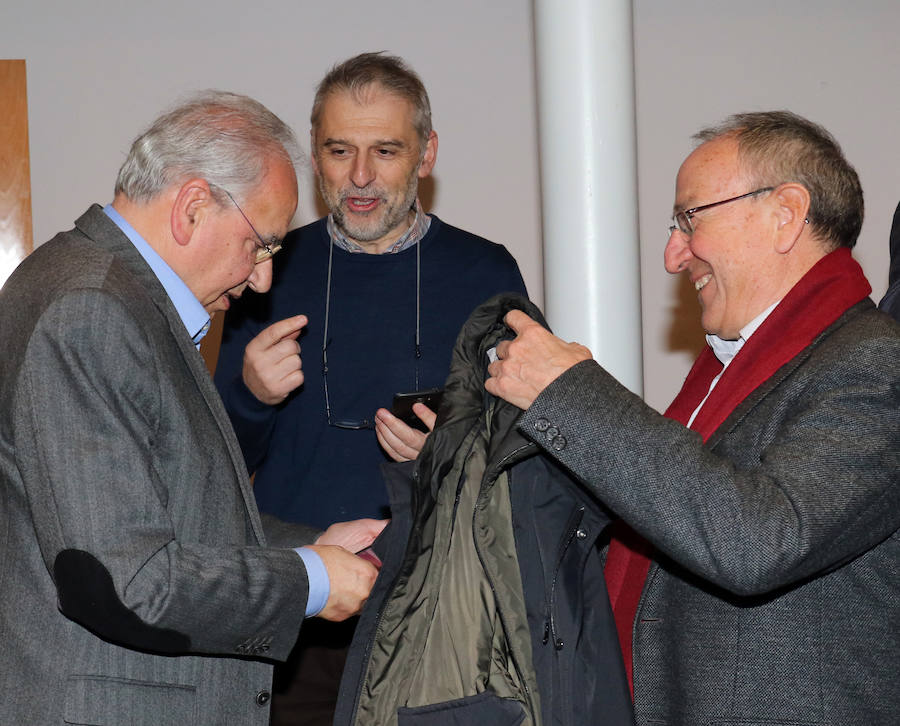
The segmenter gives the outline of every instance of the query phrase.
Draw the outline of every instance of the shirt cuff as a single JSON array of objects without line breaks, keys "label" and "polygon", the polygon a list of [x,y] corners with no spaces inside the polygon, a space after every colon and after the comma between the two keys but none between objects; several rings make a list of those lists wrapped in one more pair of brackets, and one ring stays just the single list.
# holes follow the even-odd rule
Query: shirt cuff
[{"label": "shirt cuff", "polygon": [[330,583],[327,570],[320,556],[313,550],[306,547],[294,548],[303,561],[306,568],[309,588],[308,600],[306,605],[305,616],[310,617],[317,615],[326,605],[330,592]]}]

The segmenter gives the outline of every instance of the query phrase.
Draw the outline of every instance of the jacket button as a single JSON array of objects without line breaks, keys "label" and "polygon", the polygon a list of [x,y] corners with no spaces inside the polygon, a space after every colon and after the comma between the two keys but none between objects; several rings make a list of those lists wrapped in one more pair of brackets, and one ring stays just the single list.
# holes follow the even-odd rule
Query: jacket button
[{"label": "jacket button", "polygon": [[534,427],[536,431],[542,432],[546,431],[550,426],[550,421],[545,418],[538,418],[534,423]]},{"label": "jacket button", "polygon": [[567,442],[564,436],[559,435],[554,438],[551,443],[553,450],[558,451],[562,451],[566,446]]},{"label": "jacket button", "polygon": [[559,435],[560,432],[557,426],[551,426],[546,430],[545,434],[548,440],[552,441],[555,437]]},{"label": "jacket button", "polygon": [[584,539],[587,537],[587,533],[585,529],[583,528],[578,528],[576,532],[576,537],[579,539]]},{"label": "jacket button", "polygon": [[262,707],[267,705],[271,698],[271,693],[266,690],[262,690],[256,694],[255,700],[257,705]]}]

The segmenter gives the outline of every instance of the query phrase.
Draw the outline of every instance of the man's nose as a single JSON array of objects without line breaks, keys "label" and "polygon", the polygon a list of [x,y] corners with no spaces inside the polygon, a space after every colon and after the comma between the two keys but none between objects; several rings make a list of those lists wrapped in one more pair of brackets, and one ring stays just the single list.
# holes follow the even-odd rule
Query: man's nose
[{"label": "man's nose", "polygon": [[675,227],[670,233],[668,241],[665,248],[664,255],[665,269],[670,273],[674,274],[683,271],[692,256],[689,243],[690,238]]},{"label": "man's nose", "polygon": [[363,188],[375,180],[375,173],[373,164],[371,158],[366,154],[360,154],[354,159],[353,166],[351,173],[351,180],[357,188]]},{"label": "man's nose", "polygon": [[273,270],[273,259],[270,257],[254,265],[248,280],[248,284],[250,288],[256,292],[263,293],[267,292],[271,286]]}]

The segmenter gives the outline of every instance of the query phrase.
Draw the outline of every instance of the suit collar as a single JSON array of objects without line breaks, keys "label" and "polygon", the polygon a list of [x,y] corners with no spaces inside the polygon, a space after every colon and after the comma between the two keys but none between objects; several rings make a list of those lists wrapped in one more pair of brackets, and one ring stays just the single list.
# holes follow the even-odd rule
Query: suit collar
[{"label": "suit collar", "polygon": [[208,407],[225,441],[253,531],[260,544],[265,543],[262,526],[240,448],[229,418],[203,359],[187,331],[176,309],[156,275],[125,234],[103,211],[102,207],[94,203],[75,223],[76,228],[98,245],[114,255],[120,264],[136,278],[166,320],[173,339],[197,387]]},{"label": "suit collar", "polygon": [[176,273],[168,263],[140,233],[111,205],[107,205],[103,211],[120,228],[150,267],[166,291],[193,341],[197,345],[209,326],[210,316],[184,280]]}]

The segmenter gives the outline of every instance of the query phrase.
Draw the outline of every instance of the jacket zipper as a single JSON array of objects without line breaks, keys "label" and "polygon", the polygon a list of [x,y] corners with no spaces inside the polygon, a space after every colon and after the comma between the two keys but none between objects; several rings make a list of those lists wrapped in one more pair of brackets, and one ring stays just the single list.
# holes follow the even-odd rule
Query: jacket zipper
[{"label": "jacket zipper", "polygon": [[548,610],[546,616],[542,642],[545,646],[552,637],[555,650],[561,650],[565,644],[558,634],[556,619],[556,597],[559,574],[562,567],[562,563],[569,548],[578,531],[584,516],[585,506],[579,506],[570,516],[559,550],[552,578],[548,600]]}]

